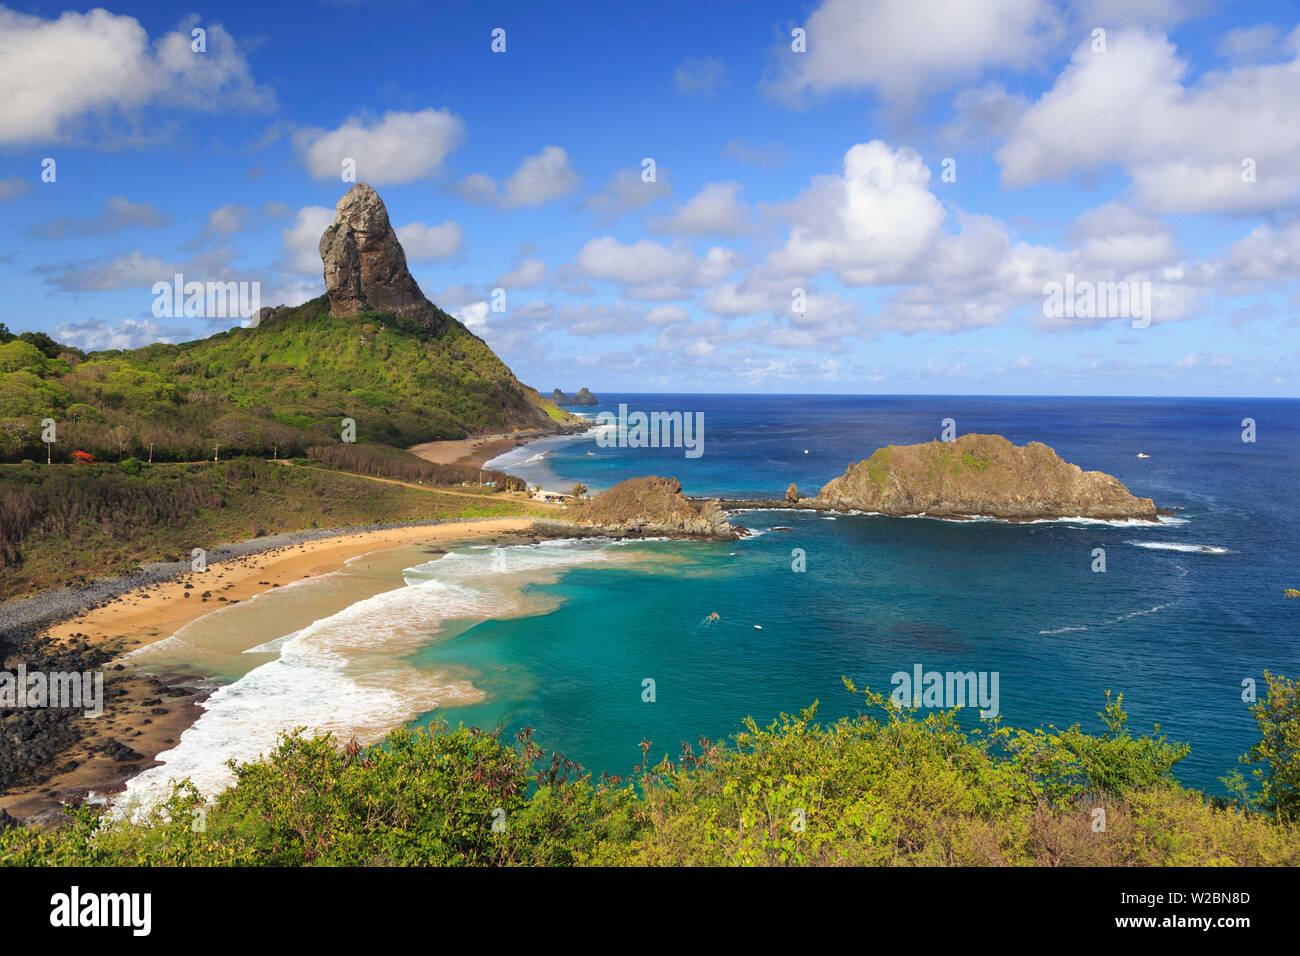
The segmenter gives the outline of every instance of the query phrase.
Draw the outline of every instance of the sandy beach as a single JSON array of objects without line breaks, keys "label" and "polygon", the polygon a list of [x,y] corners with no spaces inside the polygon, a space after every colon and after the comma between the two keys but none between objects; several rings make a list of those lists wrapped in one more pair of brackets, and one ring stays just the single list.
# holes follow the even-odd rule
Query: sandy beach
[{"label": "sandy beach", "polygon": [[486,435],[460,440],[436,441],[416,445],[407,449],[410,453],[436,464],[451,464],[481,468],[487,462],[519,444],[524,444],[547,437],[555,437],[556,432],[522,432]]},{"label": "sandy beach", "polygon": [[419,445],[414,445],[407,449],[411,454],[437,465],[464,465],[470,468],[482,468],[485,463],[518,445],[537,440],[541,435],[525,437],[513,435],[482,435],[477,438],[467,438],[456,441],[432,441]]},{"label": "sandy beach", "polygon": [[[215,563],[202,572],[191,572],[161,583],[146,585],[48,629],[50,643],[81,641],[119,655],[170,636],[180,627],[212,611],[302,579],[338,571],[348,560],[373,552],[410,545],[445,544],[473,537],[516,534],[532,527],[531,517],[509,517],[367,531],[314,540]],[[205,694],[192,687],[199,674],[149,675],[106,664],[105,711],[99,718],[85,718],[87,733],[74,747],[58,756],[56,773],[47,781],[0,795],[0,807],[19,818],[40,818],[56,813],[62,800],[115,792],[132,776],[154,764],[156,755],[174,745],[183,731],[200,716]],[[113,757],[100,751],[114,740],[135,753]]]},{"label": "sandy beach", "polygon": [[139,588],[103,606],[51,627],[47,633],[51,640],[65,640],[79,633],[91,643],[113,640],[132,648],[169,636],[182,625],[225,604],[245,600],[266,589],[308,577],[335,571],[350,559],[372,551],[418,543],[437,543],[484,535],[523,531],[532,525],[533,518],[515,517],[378,530],[322,539],[213,564],[205,572],[192,572],[167,582]]}]

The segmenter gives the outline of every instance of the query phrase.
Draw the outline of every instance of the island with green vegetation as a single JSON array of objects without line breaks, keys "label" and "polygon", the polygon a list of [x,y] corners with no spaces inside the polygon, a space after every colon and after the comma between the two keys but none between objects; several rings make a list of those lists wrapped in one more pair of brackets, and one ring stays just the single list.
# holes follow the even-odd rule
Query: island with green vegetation
[{"label": "island with green vegetation", "polygon": [[861,511],[892,516],[925,516],[943,518],[989,517],[1012,521],[1049,520],[1074,517],[1108,520],[1158,521],[1160,513],[1151,498],[1137,498],[1113,476],[1065,462],[1050,447],[1035,441],[1019,447],[1002,436],[970,433],[951,440],[903,446],[890,445],[877,449],[869,458],[849,466],[845,474],[826,483],[813,498],[800,498],[793,486],[782,502],[768,502],[769,506]]}]

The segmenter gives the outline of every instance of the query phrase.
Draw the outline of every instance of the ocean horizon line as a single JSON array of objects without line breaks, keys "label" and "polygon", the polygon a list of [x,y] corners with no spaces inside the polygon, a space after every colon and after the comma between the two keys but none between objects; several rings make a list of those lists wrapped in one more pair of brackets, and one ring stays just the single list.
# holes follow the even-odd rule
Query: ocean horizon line
[{"label": "ocean horizon line", "polygon": [[[1065,401],[1112,400],[1155,400],[1178,401],[1192,400],[1215,401],[1237,400],[1248,401],[1300,401],[1300,395],[1287,396],[1231,395],[1142,395],[1138,394],[1074,395],[1068,394],[996,393],[898,392],[881,393],[865,392],[776,392],[702,391],[623,391],[615,389],[596,388],[592,390],[598,397],[601,392],[622,397],[682,397],[686,396],[721,397],[798,398],[971,398],[994,399],[1053,399]],[[607,403],[600,402],[598,406],[586,406],[599,407]]]}]

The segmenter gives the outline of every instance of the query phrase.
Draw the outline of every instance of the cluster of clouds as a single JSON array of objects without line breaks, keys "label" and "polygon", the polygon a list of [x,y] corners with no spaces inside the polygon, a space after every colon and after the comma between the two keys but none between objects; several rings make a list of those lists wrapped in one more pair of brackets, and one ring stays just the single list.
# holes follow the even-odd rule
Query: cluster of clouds
[{"label": "cluster of clouds", "polygon": [[71,10],[52,20],[0,7],[0,134],[0,145],[37,141],[68,142],[83,136],[89,126],[114,120],[131,122],[142,109],[159,107],[193,111],[224,109],[266,110],[275,104],[273,92],[254,82],[248,60],[221,24],[204,24],[204,52],[195,52],[192,31],[198,25],[197,17],[151,42],[147,31],[135,18],[95,9],[83,14]]},{"label": "cluster of clouds", "polygon": [[[342,167],[377,187],[425,181],[466,202],[508,212],[565,203],[595,227],[565,262],[548,263],[526,248],[485,282],[447,287],[432,296],[509,357],[551,331],[614,342],[576,358],[607,370],[647,371],[651,360],[726,369],[744,381],[816,375],[874,380],[880,372],[839,356],[855,342],[885,334],[945,335],[1021,322],[1046,332],[1104,324],[1112,317],[1041,315],[1045,284],[1065,277],[1151,283],[1156,324],[1202,316],[1213,297],[1293,290],[1300,261],[1300,125],[1290,120],[1300,99],[1300,27],[1244,26],[1217,39],[1211,69],[1192,63],[1168,31],[1209,11],[1199,0],[913,0],[906,4],[824,0],[805,20],[807,52],[775,46],[761,85],[770,98],[802,111],[836,95],[864,97],[893,121],[946,101],[951,118],[937,140],[991,156],[1005,192],[1122,179],[1124,185],[1061,226],[1058,243],[1024,241],[1012,221],[958,207],[937,177],[938,154],[923,156],[900,136],[846,140],[841,161],[782,202],[751,202],[741,180],[719,177],[678,198],[671,169],[619,168],[583,197],[584,177],[563,145],[538,143],[504,169],[457,174],[450,161],[467,140],[466,122],[448,107],[349,116],[335,128],[298,128],[291,135],[295,158],[312,179],[337,182]],[[274,94],[255,83],[246,58],[222,26],[208,25],[208,54],[194,56],[186,24],[152,42],[137,21],[98,10],[48,20],[0,9],[0,144],[81,137],[94,123],[122,122],[144,107],[267,109]],[[213,209],[180,264],[142,251],[48,268],[45,281],[64,291],[106,290],[151,282],[177,268],[228,262],[227,240],[242,231],[274,224],[280,231],[279,292],[303,298],[321,292],[318,242],[334,210],[273,204],[254,210],[234,204]],[[55,220],[32,232],[43,240],[164,227],[169,215],[149,205],[114,196],[95,215]],[[467,248],[463,227],[451,220],[400,224],[396,230],[412,264],[455,261]],[[1179,248],[1177,216],[1263,220],[1219,254],[1196,256]],[[738,81],[725,62],[711,55],[680,60],[668,80],[682,97],[711,98]],[[734,140],[723,157],[770,168],[785,161],[784,146]],[[24,83],[55,50],[73,66],[44,85]],[[972,359],[927,363],[935,377],[967,375]],[[1180,360],[1187,369],[1228,367],[1222,355],[1192,353]],[[20,197],[28,186],[0,178],[0,202]],[[512,305],[505,313],[490,310],[491,289],[506,289]],[[1023,354],[1001,367],[1022,372],[1042,365]],[[640,216],[641,239],[613,227]],[[122,335],[168,334],[137,321]],[[1031,79],[1043,89],[1032,95],[1014,88]],[[1106,24],[1103,49],[1091,30]]]}]

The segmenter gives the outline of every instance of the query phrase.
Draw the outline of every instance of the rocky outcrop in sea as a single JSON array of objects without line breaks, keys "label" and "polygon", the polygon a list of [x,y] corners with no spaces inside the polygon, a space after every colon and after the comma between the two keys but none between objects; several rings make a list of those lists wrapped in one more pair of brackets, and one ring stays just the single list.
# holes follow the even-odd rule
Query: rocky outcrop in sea
[{"label": "rocky outcrop in sea", "polygon": [[1158,511],[1151,498],[1137,498],[1115,477],[1098,471],[1086,471],[1062,459],[1047,445],[1034,441],[1018,447],[1002,436],[971,433],[950,442],[935,441],[909,446],[885,446],[865,460],[850,466],[844,475],[825,484],[816,497],[814,507],[841,510],[856,510],[899,516],[967,517],[978,516],[1018,521],[1082,517],[1105,520],[1158,520]]},{"label": "rocky outcrop in sea", "polygon": [[571,396],[556,388],[550,396],[550,400],[559,406],[589,406],[599,404],[599,400],[584,386],[578,392]]}]

